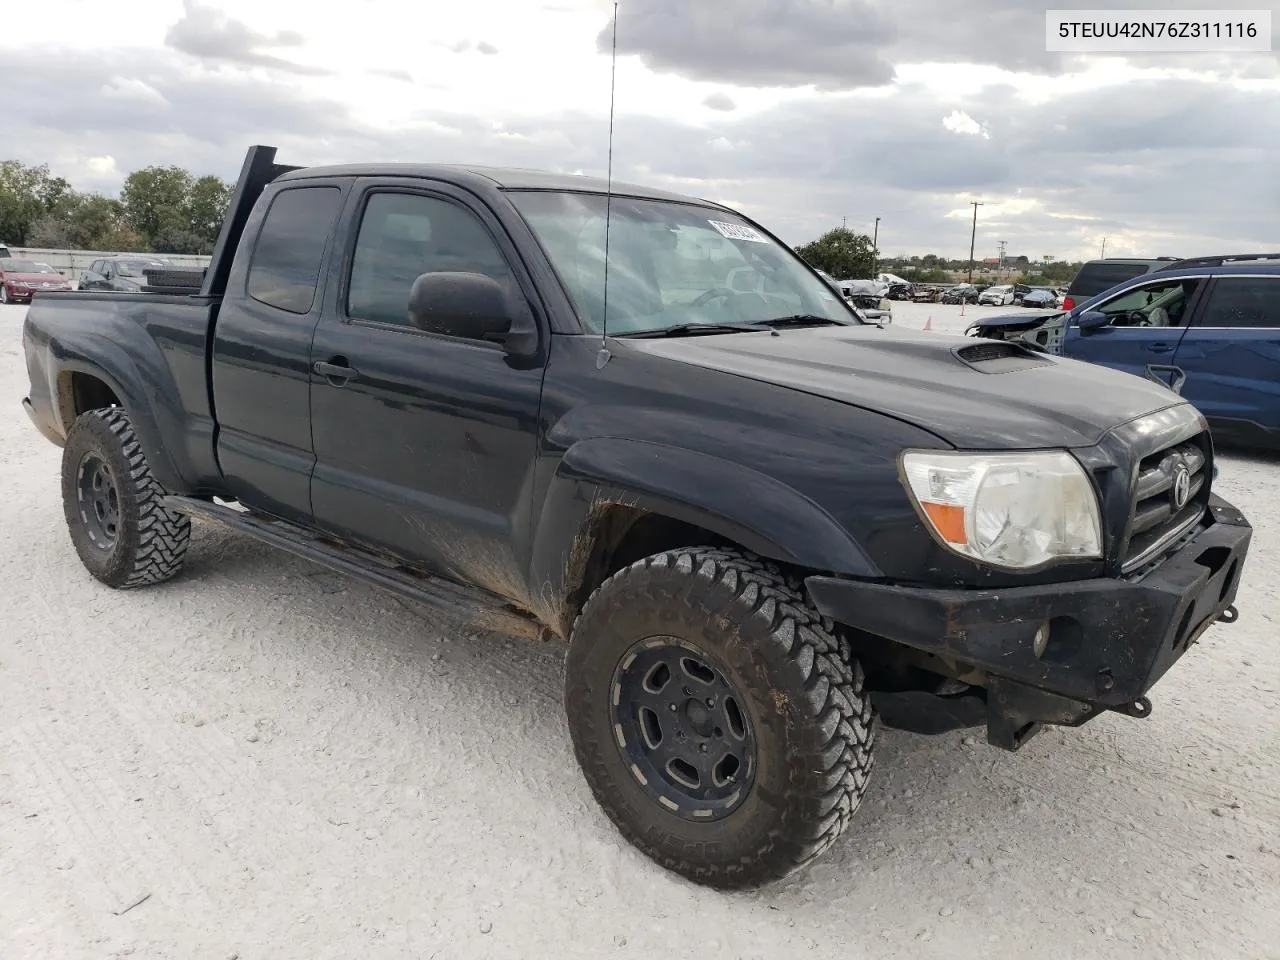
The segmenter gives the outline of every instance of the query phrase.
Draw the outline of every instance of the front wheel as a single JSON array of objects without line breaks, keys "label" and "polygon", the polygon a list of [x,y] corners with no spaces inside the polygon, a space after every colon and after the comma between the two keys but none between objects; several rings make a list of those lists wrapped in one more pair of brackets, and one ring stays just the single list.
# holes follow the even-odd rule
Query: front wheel
[{"label": "front wheel", "polygon": [[593,593],[574,625],[566,666],[565,706],[576,755],[596,800],[626,838],[657,863],[695,882],[726,889],[757,886],[792,874],[825,851],[845,831],[865,791],[872,765],[875,719],[861,669],[827,622],[808,605],[799,587],[771,565],[735,550],[701,547],[662,553],[640,560],[611,577]]},{"label": "front wheel", "polygon": [[64,513],[73,544],[84,565],[95,578],[112,587],[127,588],[163,582],[175,576],[183,565],[192,527],[187,516],[170,512],[160,504],[165,493],[152,474],[127,414],[119,406],[88,411],[79,416],[69,431],[62,458],[62,489]]}]

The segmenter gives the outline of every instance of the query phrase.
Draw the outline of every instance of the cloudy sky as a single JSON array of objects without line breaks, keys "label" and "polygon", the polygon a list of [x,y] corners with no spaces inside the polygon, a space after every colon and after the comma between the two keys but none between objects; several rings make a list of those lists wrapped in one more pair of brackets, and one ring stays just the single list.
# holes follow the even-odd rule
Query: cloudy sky
[{"label": "cloudy sky", "polygon": [[[797,244],[843,222],[869,234],[878,215],[882,252],[967,256],[972,200],[980,200],[977,256],[994,255],[1000,239],[1011,253],[1072,259],[1096,256],[1105,235],[1109,255],[1183,255],[1280,247],[1280,57],[1276,54],[1151,54],[1084,58],[1045,53],[1045,3],[1006,0],[620,0],[614,173],[616,178],[654,184],[734,205]],[[114,192],[127,171],[158,162],[234,178],[248,144],[277,144],[286,163],[398,160],[468,161],[604,174],[606,162],[612,3],[592,0],[473,0],[411,4],[404,0],[346,0],[329,8],[300,0],[124,0],[46,0],[9,9],[0,30],[0,57],[7,92],[0,107],[0,157],[47,164],[81,188]],[[1128,8],[1235,6],[1269,10],[1280,29],[1280,0],[1129,2]],[[1087,0],[1056,0],[1054,8],[1105,7]]]}]

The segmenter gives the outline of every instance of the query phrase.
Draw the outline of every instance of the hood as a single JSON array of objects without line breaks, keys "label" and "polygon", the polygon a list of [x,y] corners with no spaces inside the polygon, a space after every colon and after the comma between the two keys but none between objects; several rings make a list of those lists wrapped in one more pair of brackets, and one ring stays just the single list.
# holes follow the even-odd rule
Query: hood
[{"label": "hood", "polygon": [[1062,310],[1034,311],[1025,310],[1015,314],[1004,314],[997,316],[976,318],[970,323],[970,327],[995,328],[1038,325],[1063,314]]},{"label": "hood", "polygon": [[44,283],[59,285],[66,283],[66,279],[59,274],[39,273],[4,273],[5,282],[13,282],[29,284],[38,286]]},{"label": "hood", "polygon": [[[770,383],[892,416],[927,430],[961,449],[1018,449],[1091,445],[1110,429],[1141,416],[1185,402],[1169,389],[1143,378],[1075,360],[1020,351],[1016,347],[965,337],[866,326],[782,330],[776,337],[766,333],[741,333],[670,339],[627,339],[628,347],[650,355]],[[987,348],[1015,354],[1008,360],[963,359],[957,354]]]}]

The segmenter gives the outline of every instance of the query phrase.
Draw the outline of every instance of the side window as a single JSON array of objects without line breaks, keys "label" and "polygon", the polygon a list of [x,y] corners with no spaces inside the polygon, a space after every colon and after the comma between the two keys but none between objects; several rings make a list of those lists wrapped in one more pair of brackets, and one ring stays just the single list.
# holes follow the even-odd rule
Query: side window
[{"label": "side window", "polygon": [[1182,326],[1186,319],[1186,310],[1201,281],[1196,279],[1173,279],[1162,282],[1149,284],[1128,291],[1113,299],[1103,303],[1097,309],[1108,316],[1110,325],[1120,327],[1161,327]]},{"label": "side window", "polygon": [[1198,325],[1205,327],[1230,328],[1280,328],[1280,278],[1220,277],[1213,283]]},{"label": "side window", "polygon": [[115,267],[115,263],[112,261],[104,261],[103,266],[104,266],[103,275],[105,278],[110,279],[114,278],[116,272]]},{"label": "side window", "polygon": [[255,300],[291,313],[304,315],[310,312],[315,299],[323,253],[341,202],[341,191],[335,186],[288,188],[275,196],[267,213],[253,253],[248,275],[248,294]]},{"label": "side window", "polygon": [[514,292],[516,282],[500,249],[479,219],[461,206],[442,199],[413,194],[380,192],[370,195],[361,220],[351,270],[346,312],[352,319],[408,326],[408,300],[413,283],[421,274],[436,272],[477,272],[493,278]]}]

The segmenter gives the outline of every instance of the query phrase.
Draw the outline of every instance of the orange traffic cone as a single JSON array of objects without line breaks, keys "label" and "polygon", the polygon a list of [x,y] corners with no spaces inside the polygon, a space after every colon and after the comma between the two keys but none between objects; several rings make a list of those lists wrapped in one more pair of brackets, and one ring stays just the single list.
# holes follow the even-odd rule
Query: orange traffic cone
[{"label": "orange traffic cone", "polygon": [[923,329],[925,331],[932,331],[932,319],[931,314],[927,320],[925,325]]}]

